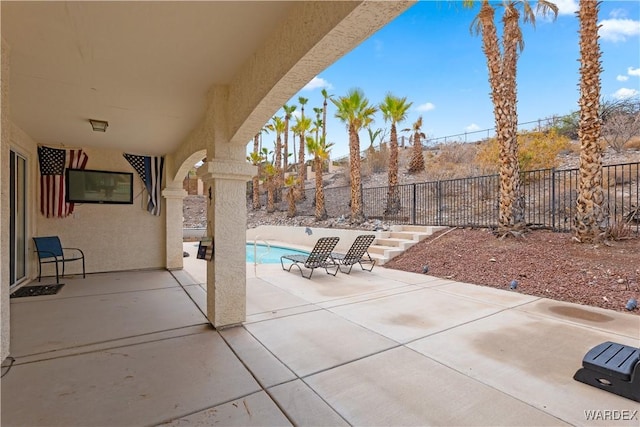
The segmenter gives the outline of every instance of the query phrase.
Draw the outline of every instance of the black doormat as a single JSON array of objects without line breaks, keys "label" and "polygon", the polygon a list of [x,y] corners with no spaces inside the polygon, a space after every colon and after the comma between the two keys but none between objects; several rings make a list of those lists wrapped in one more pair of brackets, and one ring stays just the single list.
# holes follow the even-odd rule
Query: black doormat
[{"label": "black doormat", "polygon": [[55,284],[53,285],[31,286],[26,286],[22,287],[10,295],[10,298],[15,298],[36,296],[51,295],[57,294],[60,289],[65,285],[63,284]]}]

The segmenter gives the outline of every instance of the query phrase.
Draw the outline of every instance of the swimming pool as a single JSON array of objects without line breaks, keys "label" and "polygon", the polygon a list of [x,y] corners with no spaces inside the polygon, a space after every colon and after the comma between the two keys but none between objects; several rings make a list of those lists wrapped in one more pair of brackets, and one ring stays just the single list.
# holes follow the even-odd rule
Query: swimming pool
[{"label": "swimming pool", "polygon": [[257,263],[261,264],[280,263],[280,256],[288,254],[295,254],[308,255],[308,252],[277,246],[269,246],[262,244],[257,244],[255,249],[256,255],[254,259],[254,243],[246,243],[246,263],[254,263],[254,261],[257,257]]}]

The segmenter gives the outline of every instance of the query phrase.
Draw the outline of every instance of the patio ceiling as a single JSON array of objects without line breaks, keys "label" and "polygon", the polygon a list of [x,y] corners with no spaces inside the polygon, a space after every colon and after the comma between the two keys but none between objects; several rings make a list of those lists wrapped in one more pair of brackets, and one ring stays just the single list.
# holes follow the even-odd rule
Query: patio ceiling
[{"label": "patio ceiling", "polygon": [[[106,148],[145,154],[172,153],[205,116],[207,90],[214,84],[228,84],[239,69],[286,17],[296,2],[13,2],[1,1],[2,37],[11,50],[11,115],[14,122],[38,143],[70,146]],[[107,120],[110,126],[106,133],[92,132],[88,118]]]}]

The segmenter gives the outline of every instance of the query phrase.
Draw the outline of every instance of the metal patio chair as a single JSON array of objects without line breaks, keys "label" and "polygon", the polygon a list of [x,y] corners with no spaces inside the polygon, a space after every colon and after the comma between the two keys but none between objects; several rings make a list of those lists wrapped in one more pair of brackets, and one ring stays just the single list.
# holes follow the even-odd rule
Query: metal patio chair
[{"label": "metal patio chair", "polygon": [[[300,270],[302,277],[310,279],[313,273],[314,269],[320,267],[324,268],[327,273],[335,276],[338,270],[338,266],[331,256],[333,250],[339,241],[339,237],[323,237],[318,240],[309,255],[305,255],[289,254],[281,256],[281,265],[283,270],[290,271],[293,266],[297,266]],[[302,267],[311,270],[308,276],[305,276]],[[292,262],[287,269],[284,264],[284,259]],[[331,273],[328,269],[335,266],[335,272]]]},{"label": "metal patio chair", "polygon": [[64,277],[65,271],[65,263],[75,261],[82,261],[82,266],[83,278],[86,278],[85,269],[84,252],[78,248],[63,248],[58,236],[49,236],[47,237],[33,237],[39,262],[38,281],[41,281],[42,264],[55,263],[56,271],[56,283],[59,283],[59,269],[58,265],[62,263],[62,273],[61,277]]},{"label": "metal patio chair", "polygon": [[[359,264],[362,270],[371,272],[375,264],[375,260],[373,260],[367,250],[376,238],[376,235],[358,235],[346,254],[332,253],[332,258],[338,263],[340,271],[347,274],[351,273],[352,265]],[[366,269],[363,264],[370,264],[372,268]],[[347,271],[343,271],[342,266],[349,267]]]}]

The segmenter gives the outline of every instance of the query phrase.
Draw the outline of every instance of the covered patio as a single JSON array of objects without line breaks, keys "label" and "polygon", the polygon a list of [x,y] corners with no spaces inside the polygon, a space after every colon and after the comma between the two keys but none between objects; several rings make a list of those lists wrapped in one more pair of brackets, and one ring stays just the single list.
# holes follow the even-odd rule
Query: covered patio
[{"label": "covered patio", "polygon": [[334,277],[319,273],[308,281],[275,265],[247,265],[247,319],[242,326],[214,330],[206,319],[206,262],[195,258],[196,245],[185,242],[185,271],[150,270],[104,273],[66,278],[64,287],[58,295],[11,299],[12,355],[15,361],[2,380],[2,426],[45,426],[220,425],[252,426],[259,425],[611,425],[611,419],[587,420],[606,409],[622,416],[615,424],[637,426],[640,404],[572,380],[587,349],[607,339],[638,346],[639,317],[379,267],[370,273],[357,270]]}]

